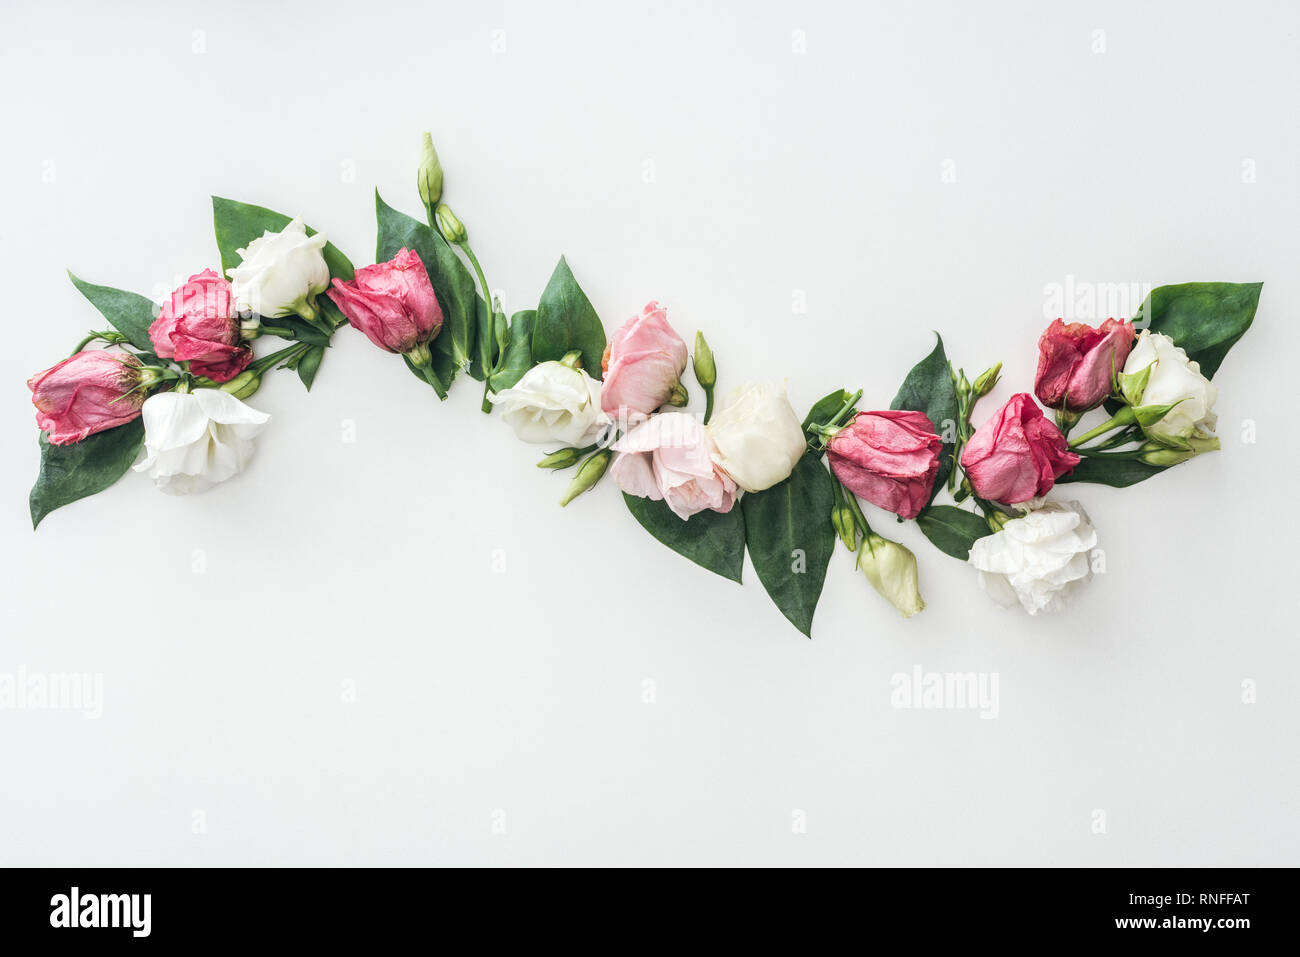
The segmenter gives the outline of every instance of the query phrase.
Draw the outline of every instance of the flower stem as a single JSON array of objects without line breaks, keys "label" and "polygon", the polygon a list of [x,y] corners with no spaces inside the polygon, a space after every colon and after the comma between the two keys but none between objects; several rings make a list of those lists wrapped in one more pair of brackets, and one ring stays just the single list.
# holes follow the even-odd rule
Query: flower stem
[{"label": "flower stem", "polygon": [[714,386],[704,387],[706,401],[703,424],[707,425],[712,417],[714,406]]},{"label": "flower stem", "polygon": [[1077,451],[1078,447],[1093,439],[1117,428],[1130,426],[1136,423],[1136,416],[1131,406],[1125,406],[1109,420],[1069,442],[1069,447]]},{"label": "flower stem", "polygon": [[258,359],[249,365],[248,369],[256,374],[261,374],[273,368],[279,363],[292,359],[296,355],[303,354],[313,347],[307,343],[295,343],[295,344]]}]

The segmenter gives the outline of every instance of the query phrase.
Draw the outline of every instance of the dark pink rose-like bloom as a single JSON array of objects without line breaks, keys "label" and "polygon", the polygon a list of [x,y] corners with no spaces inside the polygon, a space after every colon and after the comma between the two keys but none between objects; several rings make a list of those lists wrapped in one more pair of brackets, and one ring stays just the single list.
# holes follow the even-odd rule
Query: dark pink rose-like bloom
[{"label": "dark pink rose-like bloom", "polygon": [[927,503],[939,468],[939,459],[942,442],[929,418],[920,411],[890,411],[861,412],[829,440],[827,450],[831,469],[842,484],[863,499],[908,519],[915,518]]},{"label": "dark pink rose-like bloom", "polygon": [[357,269],[353,282],[333,279],[333,287],[327,294],[347,317],[352,325],[361,331],[378,347],[394,353],[408,353],[438,335],[443,323],[443,313],[435,295],[427,270],[415,252],[403,247],[390,261]]},{"label": "dark pink rose-like bloom", "polygon": [[1039,359],[1035,381],[1035,392],[1039,400],[1049,408],[1081,413],[1097,407],[1111,394],[1114,374],[1121,372],[1134,341],[1134,328],[1128,320],[1107,319],[1098,329],[1083,323],[1066,323],[1058,317],[1045,331],[1039,339]]},{"label": "dark pink rose-like bloom", "polygon": [[666,309],[651,301],[640,314],[629,319],[617,330],[607,346],[603,358],[602,406],[604,411],[615,418],[626,417],[636,422],[668,402],[688,362],[688,350],[685,342],[667,322]]},{"label": "dark pink rose-like bloom", "polygon": [[130,354],[104,351],[83,351],[28,379],[39,428],[46,433],[50,444],[63,445],[78,442],[95,433],[127,423],[138,417],[145,398],[144,390],[134,391],[141,381],[141,362]]},{"label": "dark pink rose-like bloom", "polygon": [[961,463],[976,494],[989,501],[1012,504],[1047,495],[1058,478],[1072,470],[1081,458],[1069,450],[1065,436],[1043,413],[1028,393],[1020,393],[1013,396],[994,416],[979,427],[963,449]]},{"label": "dark pink rose-like bloom", "polygon": [[157,356],[189,362],[191,372],[219,382],[229,381],[245,369],[253,359],[252,349],[241,341],[240,323],[229,284],[211,269],[192,276],[164,302],[159,315],[148,330]]}]

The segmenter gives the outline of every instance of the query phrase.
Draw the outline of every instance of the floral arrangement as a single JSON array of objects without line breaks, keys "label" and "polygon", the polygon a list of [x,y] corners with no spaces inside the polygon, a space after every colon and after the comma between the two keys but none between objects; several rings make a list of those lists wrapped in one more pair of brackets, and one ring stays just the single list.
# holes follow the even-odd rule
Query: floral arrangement
[{"label": "floral arrangement", "polygon": [[[717,361],[701,332],[689,347],[656,301],[625,321],[610,338],[563,257],[534,308],[507,315],[488,284],[463,224],[442,199],[445,175],[429,135],[424,135],[417,177],[424,222],[391,208],[376,194],[377,264],[356,268],[323,234],[270,209],[213,197],[214,223],[221,270],[201,269],[159,306],[140,295],[70,277],[111,326],[84,336],[69,357],[29,380],[40,436],[41,467],[29,500],[34,527],[56,509],[109,487],[130,469],[148,474],[165,493],[197,492],[230,478],[247,466],[269,417],[246,403],[272,369],[292,369],[309,390],[335,334],[347,325],[392,354],[441,398],[465,376],[482,384],[484,413],[496,412],[522,441],[554,448],[537,465],[575,472],[559,504],[566,505],[610,474],[635,519],[658,540],[705,568],[739,583],[746,549],[764,588],[787,619],[808,635],[837,538],[869,582],[907,618],[923,609],[915,554],[869,525],[863,503],[913,522],[940,551],[971,565],[994,600],[1034,613],[1056,609],[1091,576],[1097,532],[1077,501],[1047,498],[1055,486],[1078,481],[1129,487],[1216,448],[1213,373],[1254,319],[1262,284],[1190,283],[1154,288],[1131,320],[1108,319],[1098,327],[1055,320],[1041,336],[1033,394],[1019,393],[975,426],[977,404],[999,381],[1000,362],[971,380],[946,357],[942,340],[908,372],[887,408],[837,388],[799,417],[780,385],[753,382],[734,390],[715,408]],[[702,412],[688,412],[687,366],[705,399]],[[253,342],[269,336],[286,344],[259,356]]]}]

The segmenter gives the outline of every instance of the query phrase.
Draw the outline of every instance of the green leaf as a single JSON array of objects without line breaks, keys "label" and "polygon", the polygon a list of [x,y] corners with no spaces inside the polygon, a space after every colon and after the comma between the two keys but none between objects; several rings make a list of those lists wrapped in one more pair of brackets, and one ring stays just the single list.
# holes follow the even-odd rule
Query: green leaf
[{"label": "green leaf", "polygon": [[424,263],[444,316],[444,325],[431,344],[434,355],[434,368],[445,392],[456,375],[473,357],[478,308],[486,308],[476,291],[475,281],[455,252],[438,233],[427,225],[388,206],[376,191],[376,209],[378,232],[376,259],[381,262],[391,259],[404,247],[413,250]]},{"label": "green leaf", "polygon": [[933,544],[946,554],[963,561],[967,561],[972,546],[976,540],[992,533],[986,519],[976,514],[951,505],[939,505],[931,507],[919,515],[916,521],[922,532]]},{"label": "green leaf", "polygon": [[[263,235],[266,231],[279,232],[292,221],[292,217],[258,206],[214,196],[212,198],[216,239],[220,256],[223,276],[242,261],[237,251]],[[322,252],[331,276],[348,281],[354,278],[353,264],[332,244],[327,243]],[[317,231],[308,226],[307,235],[314,235]]]},{"label": "green leaf", "polygon": [[580,349],[582,366],[591,377],[599,380],[602,376],[601,364],[606,341],[602,324],[592,305],[574,277],[565,259],[561,257],[540,299],[531,344],[534,362],[558,360],[571,351]]},{"label": "green leaf", "polygon": [[143,422],[138,418],[129,423],[91,435],[79,442],[69,445],[51,445],[44,434],[40,435],[41,463],[38,478],[30,493],[29,506],[34,530],[49,513],[65,505],[108,488],[130,468],[138,454],[144,439]]},{"label": "green leaf", "polygon": [[[925,413],[940,436],[955,435],[958,412],[957,396],[941,337],[936,334],[936,346],[931,353],[912,368],[890,406],[892,410],[919,411]],[[953,466],[954,441],[944,440],[940,456],[940,464],[930,496],[931,502],[939,489],[944,487]]]},{"label": "green leaf", "polygon": [[158,306],[146,297],[130,292],[105,286],[94,285],[81,279],[69,271],[68,276],[76,287],[99,311],[135,347],[152,353],[154,347],[149,335],[149,327],[158,314]]},{"label": "green leaf", "polygon": [[514,386],[533,366],[531,347],[532,332],[536,316],[536,310],[525,310],[516,313],[511,317],[504,361],[500,370],[491,376],[490,383],[491,391],[498,392]]},{"label": "green leaf", "polygon": [[807,454],[802,457],[789,478],[767,490],[744,495],[741,501],[746,541],[756,572],[767,592],[785,616],[805,635],[811,637],[810,629],[836,539],[830,517],[835,500],[831,477],[817,455]]},{"label": "green leaf", "polygon": [[629,509],[638,522],[660,542],[699,565],[737,583],[741,582],[745,544],[745,524],[740,508],[734,507],[726,513],[703,510],[684,522],[662,500],[656,501],[623,493],[623,497]]},{"label": "green leaf", "polygon": [[296,316],[287,316],[273,320],[272,325],[290,330],[292,340],[309,343],[320,346],[328,346],[331,340],[329,335],[316,326]]},{"label": "green leaf", "polygon": [[803,422],[803,430],[807,439],[811,441],[816,437],[811,430],[812,424],[825,424],[833,418],[850,398],[852,394],[846,390],[840,389],[829,394],[814,404]]},{"label": "green leaf", "polygon": [[324,345],[315,345],[304,353],[297,364],[297,372],[306,389],[310,390],[326,350]]},{"label": "green leaf", "polygon": [[1243,283],[1204,282],[1163,286],[1153,289],[1134,318],[1136,324],[1147,320],[1151,331],[1167,335],[1200,365],[1201,371],[1207,378],[1212,378],[1229,350],[1251,326],[1258,304],[1263,283]]},{"label": "green leaf", "polygon": [[1108,459],[1096,457],[1084,457],[1069,474],[1056,480],[1057,485],[1079,482],[1088,482],[1123,488],[1136,484],[1165,470],[1169,466],[1152,466],[1137,460],[1123,459]]}]

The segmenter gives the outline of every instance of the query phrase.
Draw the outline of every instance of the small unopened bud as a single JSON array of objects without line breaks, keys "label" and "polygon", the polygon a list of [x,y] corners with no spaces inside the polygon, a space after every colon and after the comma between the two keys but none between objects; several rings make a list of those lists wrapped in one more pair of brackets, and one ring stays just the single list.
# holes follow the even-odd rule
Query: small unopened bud
[{"label": "small unopened bud", "polygon": [[972,387],[972,395],[978,399],[988,394],[996,385],[1000,377],[1002,362],[998,363],[986,370],[977,377]]},{"label": "small unopened bud", "polygon": [[834,507],[831,514],[832,524],[837,534],[849,551],[855,551],[857,546],[857,531],[853,511],[846,505],[841,504]]},{"label": "small unopened bud", "polygon": [[1182,463],[1202,453],[1219,450],[1221,445],[1219,437],[1211,435],[1194,435],[1186,440],[1187,448],[1177,449],[1164,446],[1157,442],[1148,442],[1141,447],[1140,461],[1150,465],[1166,467]]},{"label": "small unopened bud", "polygon": [[258,338],[261,334],[261,317],[255,313],[251,313],[241,318],[240,327],[240,337],[245,340],[252,340]]},{"label": "small unopened bud", "polygon": [[675,407],[683,407],[689,402],[689,396],[686,388],[682,382],[679,380],[674,386],[666,404]]},{"label": "small unopened bud", "polygon": [[706,390],[713,388],[716,384],[716,366],[714,356],[702,333],[697,330],[694,346],[693,368],[697,382]]},{"label": "small unopened bud", "polygon": [[139,380],[138,387],[145,391],[148,391],[164,381],[164,374],[167,370],[160,367],[150,366],[142,366],[139,371]]},{"label": "small unopened bud", "polygon": [[228,393],[239,399],[244,399],[250,397],[259,389],[261,381],[261,375],[251,370],[246,370],[220,386],[220,390]]},{"label": "small unopened bud", "polygon": [[435,211],[435,217],[440,233],[449,244],[458,245],[465,243],[467,239],[467,233],[465,227],[447,204],[439,204]]},{"label": "small unopened bud", "polygon": [[426,208],[433,209],[439,202],[443,188],[443,171],[430,134],[425,132],[422,139],[420,158],[417,176],[419,193],[422,201]]},{"label": "small unopened bud", "polygon": [[563,448],[547,455],[536,464],[538,468],[558,470],[565,469],[577,464],[581,457],[581,452],[574,448]]},{"label": "small unopened bud", "polygon": [[599,481],[605,472],[612,457],[612,452],[608,449],[601,449],[589,456],[579,467],[568,489],[560,502],[561,507],[566,506],[575,498],[591,488]]}]

